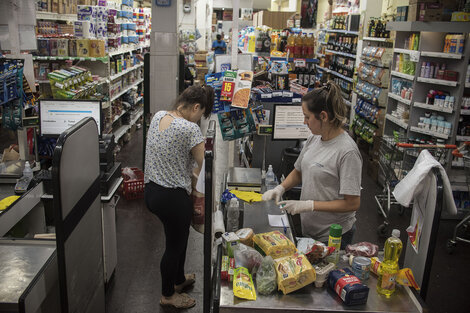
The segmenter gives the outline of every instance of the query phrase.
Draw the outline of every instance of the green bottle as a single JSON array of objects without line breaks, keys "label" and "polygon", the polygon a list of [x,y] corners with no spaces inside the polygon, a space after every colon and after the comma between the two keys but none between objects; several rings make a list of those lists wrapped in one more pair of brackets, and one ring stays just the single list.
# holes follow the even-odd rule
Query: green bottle
[{"label": "green bottle", "polygon": [[335,251],[327,258],[327,261],[336,264],[339,262],[339,255],[341,244],[342,230],[342,226],[338,224],[332,224],[330,227],[329,237],[328,244],[329,247],[334,247]]}]

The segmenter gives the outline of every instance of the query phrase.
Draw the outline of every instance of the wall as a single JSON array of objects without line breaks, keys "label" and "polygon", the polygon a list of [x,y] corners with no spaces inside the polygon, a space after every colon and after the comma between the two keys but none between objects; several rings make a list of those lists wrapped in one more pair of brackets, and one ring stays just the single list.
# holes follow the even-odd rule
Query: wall
[{"label": "wall", "polygon": [[390,15],[396,13],[396,10],[397,6],[405,6],[409,5],[409,0],[384,0],[382,4],[382,15],[385,14]]},{"label": "wall", "polygon": [[[216,8],[233,8],[232,1],[233,0],[213,0],[213,7]],[[239,0],[239,8],[252,8],[254,3],[254,0]]]},{"label": "wall", "polygon": [[298,0],[276,0],[271,2],[271,5],[270,10],[273,11],[294,12],[296,12],[299,7],[298,4]]},{"label": "wall", "polygon": [[199,31],[202,37],[198,40],[196,42],[198,46],[199,50],[207,50],[207,44],[210,39],[205,36],[210,37],[212,22],[212,15],[213,9],[211,0],[191,0],[191,13],[183,13],[183,0],[178,0],[178,11],[179,17],[178,26],[178,30],[190,30],[194,31],[196,27]]},{"label": "wall", "polygon": [[329,11],[329,7],[328,0],[320,0],[318,1],[317,20],[317,25],[318,25],[325,22],[325,14]]}]

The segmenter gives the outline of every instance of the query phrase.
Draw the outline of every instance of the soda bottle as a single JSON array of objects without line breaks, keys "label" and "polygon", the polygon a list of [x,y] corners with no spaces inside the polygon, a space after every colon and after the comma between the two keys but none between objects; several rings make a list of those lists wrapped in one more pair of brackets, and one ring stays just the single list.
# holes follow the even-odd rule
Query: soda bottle
[{"label": "soda bottle", "polygon": [[401,240],[399,239],[400,235],[400,231],[396,229],[392,230],[392,236],[388,238],[385,243],[384,254],[384,260],[380,265],[378,269],[378,273],[377,292],[384,295],[388,297],[393,294],[395,290],[397,273],[399,269],[398,262],[402,249],[403,245]]}]

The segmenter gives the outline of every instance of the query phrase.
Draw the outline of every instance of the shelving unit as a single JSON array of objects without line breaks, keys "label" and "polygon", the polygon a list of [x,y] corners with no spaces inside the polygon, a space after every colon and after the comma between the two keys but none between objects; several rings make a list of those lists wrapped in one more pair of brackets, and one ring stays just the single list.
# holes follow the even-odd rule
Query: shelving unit
[{"label": "shelving unit", "polygon": [[130,129],[138,120],[143,114],[143,108],[141,108],[141,110],[140,108],[132,119],[131,118],[130,124],[121,126],[113,132],[115,139],[115,143],[118,143],[119,139],[126,133],[130,130]]},{"label": "shelving unit", "polygon": [[356,57],[356,55],[354,54],[347,53],[333,50],[325,49],[325,52],[333,54],[335,54],[351,58],[355,59]]},{"label": "shelving unit", "polygon": [[36,11],[36,19],[46,20],[61,21],[69,22],[73,22],[77,20],[77,14],[62,14],[50,12],[40,11]]},{"label": "shelving unit", "polygon": [[[470,140],[470,136],[456,136],[459,117],[470,114],[470,110],[460,110],[465,87],[470,88],[470,84],[465,82],[466,72],[470,56],[470,46],[468,34],[470,30],[470,23],[448,22],[391,22],[386,25],[388,30],[396,31],[396,37],[394,53],[405,53],[410,55],[410,60],[416,62],[416,70],[414,76],[392,71],[390,76],[405,79],[411,82],[413,93],[411,100],[405,100],[397,95],[389,93],[389,100],[387,108],[387,135],[391,135],[393,131],[399,131],[407,138],[417,138],[433,141],[442,140],[447,144],[458,144],[462,141]],[[458,81],[453,81],[420,77],[420,67],[423,62],[438,63],[446,63],[446,69],[458,72]],[[420,119],[426,112],[439,115],[448,123],[452,123],[452,130],[450,135],[419,127]],[[464,54],[443,53],[446,33],[462,33],[466,36],[465,41]],[[429,90],[441,90],[447,92],[456,99],[453,108],[425,104]],[[452,167],[458,162],[453,162],[450,152],[445,161],[444,167],[448,173],[451,185],[459,184],[459,178],[462,174],[462,168]],[[398,103],[406,104],[409,109],[409,118],[408,123],[404,123],[390,115],[391,111],[396,109]],[[402,49],[407,38],[414,33],[419,33],[420,37],[418,51]],[[395,56],[392,63],[396,62]],[[391,68],[395,68],[394,63]]]}]

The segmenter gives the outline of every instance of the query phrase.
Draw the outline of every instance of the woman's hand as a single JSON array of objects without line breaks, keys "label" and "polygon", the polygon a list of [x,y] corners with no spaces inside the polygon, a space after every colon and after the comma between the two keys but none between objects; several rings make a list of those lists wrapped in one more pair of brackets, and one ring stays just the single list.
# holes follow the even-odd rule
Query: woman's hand
[{"label": "woman's hand", "polygon": [[310,212],[314,211],[314,201],[312,200],[301,201],[295,200],[289,200],[285,201],[282,201],[277,204],[281,205],[281,210],[287,212],[292,215],[293,215],[306,212]]},{"label": "woman's hand", "polygon": [[281,198],[285,191],[285,188],[281,185],[279,185],[274,188],[265,192],[262,196],[262,200],[265,201],[271,200],[275,200],[276,204],[281,200]]}]

